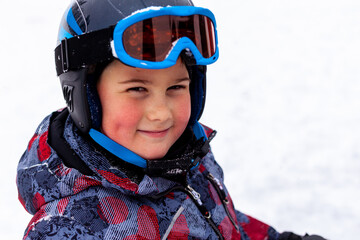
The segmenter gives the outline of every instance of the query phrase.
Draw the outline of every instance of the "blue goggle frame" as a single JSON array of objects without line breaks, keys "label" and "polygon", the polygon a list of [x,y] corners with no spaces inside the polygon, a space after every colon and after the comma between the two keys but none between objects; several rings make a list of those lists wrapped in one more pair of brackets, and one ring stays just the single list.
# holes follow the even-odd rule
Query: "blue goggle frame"
[{"label": "blue goggle frame", "polygon": [[[184,50],[190,50],[195,58],[197,65],[206,65],[214,63],[218,58],[219,54],[218,47],[218,40],[216,28],[216,23],[214,14],[209,10],[204,8],[191,6],[172,6],[170,7],[151,7],[142,11],[133,14],[119,21],[115,27],[113,34],[113,41],[111,45],[113,49],[113,55],[124,63],[138,68],[159,69],[170,67],[175,64],[180,54]],[[203,57],[194,42],[187,37],[182,37],[175,42],[167,57],[163,61],[159,62],[150,61],[137,59],[129,55],[126,51],[123,44],[123,35],[125,30],[132,25],[141,21],[156,17],[163,16],[165,15],[180,16],[201,15],[205,16],[211,20],[214,28],[215,42],[215,53],[209,58]]]}]

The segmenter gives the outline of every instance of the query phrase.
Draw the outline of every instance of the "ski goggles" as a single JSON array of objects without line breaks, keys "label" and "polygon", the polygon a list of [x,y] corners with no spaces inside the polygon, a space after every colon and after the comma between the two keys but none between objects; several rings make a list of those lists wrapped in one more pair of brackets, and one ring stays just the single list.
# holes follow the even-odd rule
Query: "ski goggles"
[{"label": "ski goggles", "polygon": [[207,65],[215,62],[218,57],[216,26],[215,18],[211,11],[203,8],[188,6],[178,6],[176,7],[168,7],[156,9],[152,9],[132,15],[124,19],[117,24],[114,30],[114,46],[117,57],[125,63],[136,67],[157,68],[165,68],[174,65],[181,51],[185,49],[192,52],[198,65]]},{"label": "ski goggles", "polygon": [[215,62],[218,57],[218,43],[215,18],[213,14],[210,10],[203,8],[191,6],[175,6],[171,7],[151,7],[134,13],[118,22],[115,26],[105,29],[84,34],[74,37],[68,39],[64,38],[61,43],[55,50],[55,58],[57,67],[58,75],[71,69],[77,68],[116,57],[124,63],[134,67],[153,69],[160,69],[170,67],[174,65],[182,51],[191,51],[197,65],[207,65]]}]

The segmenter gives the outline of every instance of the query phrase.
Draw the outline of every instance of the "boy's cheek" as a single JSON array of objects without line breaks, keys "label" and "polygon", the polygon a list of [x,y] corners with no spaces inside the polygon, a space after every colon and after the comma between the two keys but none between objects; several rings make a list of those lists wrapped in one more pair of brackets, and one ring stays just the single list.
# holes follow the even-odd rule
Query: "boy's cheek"
[{"label": "boy's cheek", "polygon": [[133,105],[129,105],[120,109],[119,108],[119,112],[113,121],[115,121],[119,122],[117,123],[126,127],[130,127],[136,125],[141,118],[142,116],[142,112],[139,108],[139,106]]},{"label": "boy's cheek", "polygon": [[182,122],[188,122],[190,118],[191,112],[191,103],[189,99],[178,104],[177,107],[178,110],[176,111],[178,116],[177,118]]},{"label": "boy's cheek", "polygon": [[140,106],[132,105],[116,105],[115,107],[109,108],[103,112],[102,127],[108,137],[112,137],[107,134],[115,136],[120,134],[124,134],[124,131],[130,131],[135,129],[139,122],[141,118],[141,111],[137,108]]}]

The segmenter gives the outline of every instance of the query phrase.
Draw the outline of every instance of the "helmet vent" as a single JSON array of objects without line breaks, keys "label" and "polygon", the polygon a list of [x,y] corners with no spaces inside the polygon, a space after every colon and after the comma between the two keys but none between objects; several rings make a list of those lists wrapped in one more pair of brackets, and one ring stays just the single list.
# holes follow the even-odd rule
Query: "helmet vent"
[{"label": "helmet vent", "polygon": [[69,85],[64,85],[63,88],[63,95],[66,102],[68,108],[70,112],[73,112],[74,111],[73,96],[73,91],[74,87]]}]

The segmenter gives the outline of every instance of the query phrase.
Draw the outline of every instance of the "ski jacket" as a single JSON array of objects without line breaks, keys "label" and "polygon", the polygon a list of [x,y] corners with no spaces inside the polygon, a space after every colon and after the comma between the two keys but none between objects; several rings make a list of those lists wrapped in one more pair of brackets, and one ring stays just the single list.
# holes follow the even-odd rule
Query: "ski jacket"
[{"label": "ski jacket", "polygon": [[[37,129],[20,161],[18,166],[17,183],[20,201],[28,212],[34,215],[25,231],[24,239],[210,239],[275,240],[279,238],[279,234],[270,226],[240,212],[235,210],[234,205],[223,182],[223,174],[222,170],[215,160],[210,150],[201,161],[199,165],[188,172],[185,185],[162,177],[151,177],[145,174],[141,178],[131,176],[131,171],[126,171],[110,163],[109,157],[94,144],[79,134],[70,117],[62,118],[60,126],[53,127],[53,122],[65,111],[53,113],[44,119]],[[55,129],[62,134],[57,141],[64,141],[63,147],[68,150],[56,152],[51,145],[49,137]],[[210,134],[212,130],[204,127],[205,132]]]}]

